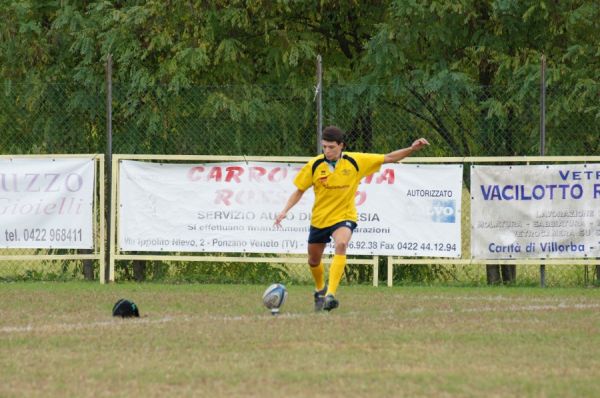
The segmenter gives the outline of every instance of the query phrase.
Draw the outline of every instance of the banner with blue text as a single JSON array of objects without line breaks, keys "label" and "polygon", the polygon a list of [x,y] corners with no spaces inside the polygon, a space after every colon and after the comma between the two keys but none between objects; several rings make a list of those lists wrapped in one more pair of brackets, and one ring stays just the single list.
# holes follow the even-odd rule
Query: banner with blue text
[{"label": "banner with blue text", "polygon": [[600,257],[600,164],[573,164],[565,165],[485,166],[471,166],[471,220],[472,226],[471,243],[472,257],[480,259],[541,258],[575,258]]},{"label": "banner with blue text", "polygon": [[[120,162],[118,231],[120,251],[291,253],[306,253],[312,206],[314,197],[312,189],[307,190],[297,205],[292,208],[280,228],[274,227],[274,220],[295,188],[292,180],[303,165],[299,164],[256,162],[199,164],[164,164],[124,160]],[[433,257],[461,257],[461,215],[462,165],[423,165],[385,164],[378,172],[363,179],[354,198],[358,213],[358,226],[349,245],[348,254],[420,256]],[[332,253],[332,244],[326,248],[326,253]]]}]

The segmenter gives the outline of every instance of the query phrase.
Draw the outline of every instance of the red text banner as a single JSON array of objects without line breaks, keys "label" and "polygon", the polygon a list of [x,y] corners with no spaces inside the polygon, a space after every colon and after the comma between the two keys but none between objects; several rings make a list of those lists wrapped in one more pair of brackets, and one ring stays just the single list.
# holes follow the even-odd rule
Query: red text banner
[{"label": "red text banner", "polygon": [[[290,212],[280,228],[274,227],[274,220],[295,188],[293,179],[303,165],[297,164],[260,162],[205,164],[163,164],[123,160],[120,164],[119,193],[119,243],[121,251],[206,252],[290,253],[305,253],[314,196],[311,188],[304,194],[301,200]],[[358,226],[349,247],[349,254],[362,254],[460,257],[460,225],[462,174],[462,166],[450,165],[394,165],[383,165],[380,171],[363,179],[355,198],[358,214]]]}]

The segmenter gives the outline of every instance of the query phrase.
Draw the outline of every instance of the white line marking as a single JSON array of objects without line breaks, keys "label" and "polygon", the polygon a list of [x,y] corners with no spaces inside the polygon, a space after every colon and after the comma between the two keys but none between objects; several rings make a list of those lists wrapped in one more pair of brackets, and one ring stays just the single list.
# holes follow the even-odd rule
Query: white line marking
[{"label": "white line marking", "polygon": [[215,321],[229,322],[234,321],[246,321],[275,318],[289,319],[302,318],[313,315],[311,314],[298,314],[284,313],[276,316],[270,314],[266,315],[248,315],[232,316],[228,315],[218,316],[214,315],[204,316],[169,316],[155,319],[147,318],[137,318],[125,319],[117,318],[107,321],[101,321],[85,323],[64,323],[40,325],[10,326],[0,327],[0,333],[15,333],[38,332],[55,332],[70,331],[102,327],[115,327],[134,326],[142,324],[157,324],[173,322],[189,322],[204,319]]},{"label": "white line marking", "polygon": [[[307,318],[316,315],[313,313],[283,313],[277,316],[267,315],[227,315],[219,316],[215,315],[203,316],[168,316],[156,319],[148,318],[121,319],[117,318],[109,320],[85,323],[64,323],[40,325],[10,326],[0,327],[0,333],[5,334],[39,332],[67,332],[85,329],[100,328],[124,327],[128,326],[160,324],[174,322],[189,322],[203,319],[218,322],[252,321],[270,319],[296,319]],[[562,302],[557,304],[533,305],[526,305],[520,306],[514,305],[491,307],[482,307],[459,309],[447,309],[431,310],[421,307],[414,307],[409,309],[405,312],[410,314],[423,313],[466,313],[505,312],[542,311],[599,309],[600,304],[587,304],[577,303],[571,304]],[[360,312],[353,311],[340,314],[347,316],[360,316]],[[398,311],[393,313],[397,315]]]}]

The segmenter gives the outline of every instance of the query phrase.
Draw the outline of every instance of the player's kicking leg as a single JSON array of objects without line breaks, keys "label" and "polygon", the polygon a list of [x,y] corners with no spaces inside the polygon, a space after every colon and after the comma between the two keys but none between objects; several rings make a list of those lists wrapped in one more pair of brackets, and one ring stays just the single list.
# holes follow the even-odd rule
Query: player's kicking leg
[{"label": "player's kicking leg", "polygon": [[346,251],[351,238],[353,229],[356,227],[356,223],[348,222],[348,225],[341,226],[334,231],[332,235],[335,243],[335,254],[330,269],[328,286],[323,306],[323,310],[330,311],[339,307],[339,302],[335,297],[336,292],[342,278],[346,263]]}]

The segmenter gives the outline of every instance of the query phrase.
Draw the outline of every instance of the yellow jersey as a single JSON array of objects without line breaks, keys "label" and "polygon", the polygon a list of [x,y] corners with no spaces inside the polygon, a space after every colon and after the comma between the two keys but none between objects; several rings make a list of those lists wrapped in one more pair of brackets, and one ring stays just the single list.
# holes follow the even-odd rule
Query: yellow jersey
[{"label": "yellow jersey", "polygon": [[324,228],[346,220],[357,222],[357,212],[355,204],[355,195],[362,178],[379,170],[384,161],[384,154],[377,154],[343,152],[341,158],[336,162],[334,170],[326,160],[324,154],[315,157],[305,164],[294,179],[295,186],[301,191],[305,191],[312,186],[314,190],[315,199],[312,211],[311,225],[317,228]]}]

